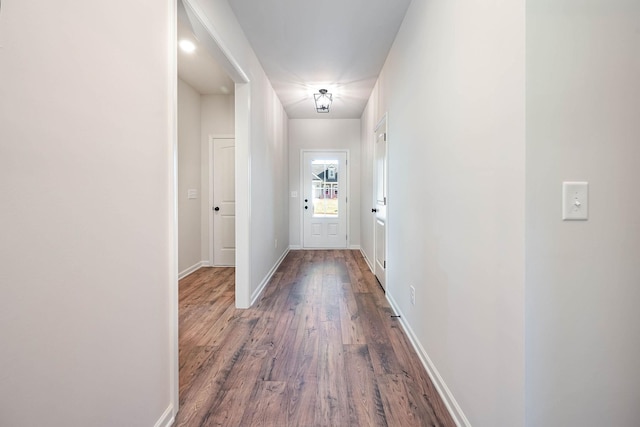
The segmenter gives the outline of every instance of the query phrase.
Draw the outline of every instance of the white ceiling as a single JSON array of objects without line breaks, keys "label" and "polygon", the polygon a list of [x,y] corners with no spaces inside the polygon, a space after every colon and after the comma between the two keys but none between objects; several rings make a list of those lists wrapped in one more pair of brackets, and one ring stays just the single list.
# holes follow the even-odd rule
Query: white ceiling
[{"label": "white ceiling", "polygon": [[[411,0],[228,0],[263,67],[290,118],[360,118],[367,101]],[[333,94],[334,100],[329,114],[316,114],[312,94],[325,87]]]},{"label": "white ceiling", "polygon": [[223,70],[205,48],[199,44],[189,25],[181,20],[178,20],[177,33],[178,42],[183,39],[187,39],[193,42],[196,46],[196,50],[191,53],[187,53],[178,47],[178,76],[201,94],[206,95],[234,94],[234,83],[229,77],[225,70]]}]

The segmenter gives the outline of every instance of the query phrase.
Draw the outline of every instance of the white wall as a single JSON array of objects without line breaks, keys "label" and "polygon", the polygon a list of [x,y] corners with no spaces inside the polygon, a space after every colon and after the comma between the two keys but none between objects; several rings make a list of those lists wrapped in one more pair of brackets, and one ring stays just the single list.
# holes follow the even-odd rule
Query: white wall
[{"label": "white wall", "polygon": [[174,236],[173,143],[175,72],[172,49],[175,15],[171,2],[143,1],[75,2],[49,2],[22,0],[2,3],[0,36],[0,192],[3,201],[0,211],[0,247],[2,295],[0,309],[0,426],[153,426],[172,410],[170,302],[177,272]]},{"label": "white wall", "polygon": [[[456,402],[473,426],[521,426],[524,422],[524,203],[525,154],[524,99],[524,2],[503,0],[491,2],[433,0],[412,2],[380,76],[378,86],[368,104],[376,111],[365,121],[374,126],[384,113],[388,113],[389,166],[387,286],[389,296],[439,376],[440,384],[448,387],[450,404]],[[409,285],[416,287],[416,306],[410,304]],[[454,408],[457,417],[462,421],[464,417]]]},{"label": "white wall", "polygon": [[[300,172],[301,150],[320,149],[349,149],[349,167],[350,173],[348,178],[349,196],[349,245],[357,249],[360,244],[360,139],[360,119],[291,119],[289,123],[289,191],[301,192]],[[289,205],[289,225],[290,245],[294,247],[301,247],[302,243],[301,234],[301,211],[302,207],[299,198],[290,198]]]},{"label": "white wall", "polygon": [[211,190],[209,182],[210,178],[209,173],[209,136],[220,137],[233,137],[235,125],[235,99],[233,95],[201,95],[201,169],[202,173],[201,178],[202,197],[201,200],[201,252],[203,261],[209,261],[211,258],[209,242],[210,238],[209,223],[209,217],[212,211],[209,202],[209,195]]},{"label": "white wall", "polygon": [[[640,123],[638,119],[640,92],[640,2],[620,0],[583,1],[575,0],[540,0],[527,2],[527,121],[526,296],[527,426],[638,426],[640,418],[640,313],[637,306],[640,299],[640,230],[638,193],[640,148]],[[585,222],[561,222],[561,183],[565,180],[584,180],[589,182],[589,220]]]},{"label": "white wall", "polygon": [[[237,265],[236,280],[237,306],[246,308],[264,283],[270,272],[287,249],[283,242],[289,242],[287,189],[288,173],[287,116],[228,3],[224,0],[187,0],[186,5],[197,9],[202,14],[217,40],[218,45],[229,61],[223,63],[232,78],[237,79],[240,74],[237,69],[241,69],[250,83],[236,85],[235,133],[236,139],[236,217]],[[278,246],[273,245],[276,239],[280,242]]]},{"label": "white wall", "polygon": [[[178,78],[178,233],[178,249],[179,271],[182,272],[200,263],[202,259],[201,250],[201,201],[206,195],[201,188],[201,102],[199,93],[185,82]],[[193,189],[198,192],[197,199],[188,199],[188,189]]]},{"label": "white wall", "polygon": [[251,91],[252,107],[251,134],[252,141],[251,150],[251,237],[252,295],[256,292],[281,255],[288,251],[289,231],[289,212],[287,185],[289,172],[288,167],[288,118],[265,74],[255,76]]},{"label": "white wall", "polygon": [[221,136],[233,136],[235,129],[235,118],[234,114],[235,104],[235,99],[234,95],[201,95],[202,121],[202,142],[208,144],[208,135]]}]

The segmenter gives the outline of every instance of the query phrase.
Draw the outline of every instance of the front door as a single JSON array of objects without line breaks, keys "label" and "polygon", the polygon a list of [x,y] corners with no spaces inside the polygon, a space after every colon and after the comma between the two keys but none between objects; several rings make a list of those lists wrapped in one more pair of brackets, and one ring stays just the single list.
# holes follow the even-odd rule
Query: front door
[{"label": "front door", "polygon": [[211,213],[213,217],[213,266],[235,266],[235,139],[213,139],[213,162],[213,204]]},{"label": "front door", "polygon": [[387,144],[386,117],[378,126],[375,133],[376,137],[374,158],[375,158],[374,174],[375,206],[374,210],[375,214],[374,236],[375,258],[374,273],[383,288],[386,289],[386,236],[387,214]]},{"label": "front door", "polygon": [[346,185],[347,155],[346,151],[332,152],[317,152],[305,151],[302,156],[303,186],[302,194],[303,232],[303,248],[347,248],[347,202]]}]

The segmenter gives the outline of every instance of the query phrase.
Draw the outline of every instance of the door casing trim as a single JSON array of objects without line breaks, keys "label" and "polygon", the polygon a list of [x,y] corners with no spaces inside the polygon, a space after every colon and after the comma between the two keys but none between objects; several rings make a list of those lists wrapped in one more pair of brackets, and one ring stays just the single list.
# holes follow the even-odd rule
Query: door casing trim
[{"label": "door casing trim", "polygon": [[350,150],[345,148],[341,149],[309,149],[305,148],[300,150],[300,154],[299,167],[300,171],[299,184],[299,198],[298,206],[300,214],[300,245],[301,249],[332,249],[330,248],[322,248],[304,247],[304,218],[302,212],[302,203],[304,187],[304,157],[305,153],[345,153],[346,159],[346,179],[345,188],[347,201],[346,222],[346,230],[347,236],[345,248],[335,248],[338,249],[347,249],[351,247],[350,218],[350,183]]},{"label": "door casing trim", "polygon": [[213,141],[216,139],[235,139],[235,136],[230,134],[208,134],[208,184],[209,188],[207,212],[208,217],[209,231],[208,235],[209,241],[209,255],[208,260],[210,266],[215,266],[214,251],[214,233],[213,216],[211,212],[214,205],[214,169],[213,146]]},{"label": "door casing trim", "polygon": [[[385,112],[377,123],[373,133],[373,142],[374,146],[373,155],[373,166],[372,170],[374,175],[374,186],[372,186],[372,200],[376,204],[377,180],[375,177],[377,160],[375,155],[376,151],[375,146],[378,132],[383,126],[386,137],[386,151],[385,155],[386,159],[385,184],[386,191],[385,218],[384,241],[385,239],[384,257],[385,261],[389,260],[388,256],[389,228],[390,223],[389,218],[389,159],[388,113]],[[376,218],[372,222],[372,235],[374,236],[372,270],[374,277],[376,274],[376,265],[377,239],[375,238],[376,226]],[[389,266],[385,266],[385,292],[389,291],[388,274]]]}]

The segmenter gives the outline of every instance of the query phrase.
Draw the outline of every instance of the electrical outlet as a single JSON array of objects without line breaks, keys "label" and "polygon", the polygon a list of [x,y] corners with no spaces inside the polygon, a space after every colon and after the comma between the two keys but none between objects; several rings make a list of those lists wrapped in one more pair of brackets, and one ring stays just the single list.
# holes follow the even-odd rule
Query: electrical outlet
[{"label": "electrical outlet", "polygon": [[415,305],[415,290],[414,286],[410,286],[410,300],[412,305]]}]

